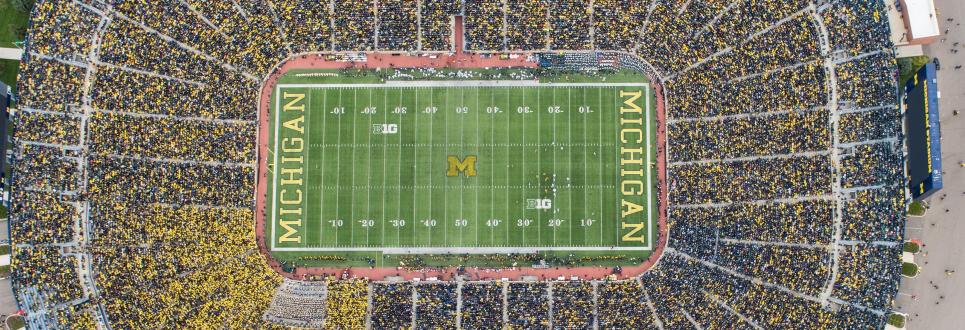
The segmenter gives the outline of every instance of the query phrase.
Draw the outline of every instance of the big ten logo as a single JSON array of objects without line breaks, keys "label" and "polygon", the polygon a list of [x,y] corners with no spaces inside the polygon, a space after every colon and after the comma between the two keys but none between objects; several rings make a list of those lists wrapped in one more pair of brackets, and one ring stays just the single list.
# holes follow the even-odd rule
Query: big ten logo
[{"label": "big ten logo", "polygon": [[459,173],[464,173],[468,177],[475,177],[477,173],[476,170],[476,166],[477,156],[472,155],[468,156],[461,160],[456,156],[452,155],[447,157],[447,171],[446,175],[449,177],[454,177],[459,176]]},{"label": "big ten logo", "polygon": [[527,199],[527,209],[551,209],[552,207],[552,200],[550,199]]},{"label": "big ten logo", "polygon": [[397,134],[399,129],[397,124],[373,124],[372,126],[373,134]]}]

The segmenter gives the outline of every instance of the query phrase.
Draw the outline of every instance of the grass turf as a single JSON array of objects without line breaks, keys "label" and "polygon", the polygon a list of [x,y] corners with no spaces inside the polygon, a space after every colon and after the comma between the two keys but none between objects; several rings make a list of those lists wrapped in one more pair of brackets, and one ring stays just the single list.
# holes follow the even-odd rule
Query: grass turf
[{"label": "grass turf", "polygon": [[[300,213],[297,243],[278,242],[287,229],[272,219],[283,206],[272,203],[281,189],[295,189],[274,180],[275,171],[288,165],[269,166],[268,226],[269,246],[275,238],[275,257],[284,260],[303,259],[299,264],[330,265],[360,265],[370,258],[378,264],[395,262],[377,252],[334,252],[330,248],[438,247],[549,247],[561,250],[551,253],[584,256],[631,255],[630,259],[648,256],[649,252],[605,251],[612,246],[639,248],[653,243],[625,242],[620,239],[627,232],[620,227],[619,128],[620,91],[644,93],[636,103],[650,113],[650,162],[655,162],[654,98],[646,86],[564,86],[558,85],[480,87],[455,85],[438,87],[362,87],[344,86],[286,87],[281,93],[304,94],[305,112],[280,111],[278,124],[272,114],[269,161],[290,156],[282,147],[294,147],[290,139],[299,136],[306,140],[296,167],[302,170]],[[448,156],[477,156],[477,176],[446,177]],[[644,207],[647,239],[656,239],[656,192],[654,188],[636,201]],[[302,135],[283,128],[277,148],[274,134],[275,126],[303,116]],[[552,208],[542,210],[527,208],[528,199],[552,199]],[[375,134],[373,127],[384,124],[397,124],[397,134]],[[346,255],[348,260],[310,260],[312,256]],[[600,251],[565,251],[573,247],[601,247]],[[649,188],[655,185],[655,168],[649,167]],[[305,79],[281,79],[285,83],[306,83]],[[283,251],[279,248],[309,248],[313,251]],[[344,82],[342,78],[326,78],[324,83]],[[471,258],[459,264],[476,264]],[[579,263],[577,258],[569,258],[566,262]],[[295,99],[282,97],[281,104]],[[373,83],[367,76],[359,82]],[[595,264],[613,264],[612,260]]]},{"label": "grass turf", "polygon": [[[23,9],[17,4],[22,2],[33,3],[31,1],[0,0],[0,12],[5,14],[0,16],[0,47],[7,48],[11,48],[15,47],[14,42],[23,40],[29,18],[29,11]],[[0,81],[11,86],[15,85],[17,76],[19,69],[19,61],[11,60],[0,60]]]}]

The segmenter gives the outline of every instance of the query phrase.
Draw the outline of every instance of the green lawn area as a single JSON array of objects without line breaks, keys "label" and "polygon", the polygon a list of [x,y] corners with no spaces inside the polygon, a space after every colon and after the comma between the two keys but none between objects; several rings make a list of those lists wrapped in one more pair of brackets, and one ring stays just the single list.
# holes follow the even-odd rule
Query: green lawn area
[{"label": "green lawn area", "polygon": [[[6,48],[15,47],[14,42],[23,40],[29,18],[29,10],[23,10],[19,4],[26,3],[29,7],[35,1],[29,0],[0,0],[0,34],[0,47]],[[0,60],[0,81],[11,86],[15,84],[19,67],[19,61],[4,60]]]},{"label": "green lawn area", "polygon": [[888,324],[892,325],[896,327],[901,328],[905,326],[906,319],[903,315],[895,313],[893,313],[888,316]]},{"label": "green lawn area", "polygon": [[[526,266],[542,258],[556,265],[625,265],[638,263],[648,257],[656,236],[655,169],[644,165],[655,161],[654,99],[643,75],[621,72],[604,79],[600,76],[563,81],[589,83],[595,85],[483,86],[444,82],[428,86],[325,87],[333,82],[376,83],[379,76],[353,71],[352,76],[292,77],[310,71],[297,70],[280,82],[321,83],[315,87],[286,87],[281,92],[282,111],[272,111],[269,145],[277,159],[270,160],[267,233],[275,258],[313,266],[398,266],[400,262],[438,266]],[[641,183],[640,194],[621,194],[621,169],[637,175]],[[621,148],[640,148],[638,170],[619,163]],[[473,155],[475,172],[452,169],[453,159],[458,163]],[[631,117],[636,116],[640,131],[626,135],[628,142],[620,142],[620,127],[633,127]],[[621,220],[622,201],[639,205],[640,211]],[[626,101],[643,108],[639,113],[619,111]],[[506,256],[507,252],[538,251],[544,254]],[[297,206],[279,196],[292,197],[295,188],[299,193]],[[637,233],[623,224],[644,223]],[[303,177],[297,184],[288,176],[296,172]],[[294,140],[303,141],[303,147],[294,151]],[[280,138],[275,141],[276,113]],[[612,85],[632,81],[637,85]],[[640,242],[626,237],[643,237]]]},{"label": "green lawn area", "polygon": [[906,276],[912,277],[918,274],[919,270],[919,266],[913,263],[904,262],[902,265],[902,274]]},{"label": "green lawn area", "polygon": [[899,85],[902,86],[910,79],[912,78],[917,71],[924,65],[931,61],[931,58],[923,55],[924,56],[920,56],[905,58],[901,58],[897,60],[899,67],[900,72],[899,79]]},{"label": "green lawn area", "polygon": [[915,201],[910,204],[908,214],[914,216],[922,216],[925,214],[926,210],[923,204],[919,201]]},{"label": "green lawn area", "polygon": [[25,328],[25,321],[20,317],[13,317],[9,319],[8,324],[9,328],[14,330],[19,329]]},{"label": "green lawn area", "polygon": [[914,253],[918,253],[920,251],[920,247],[917,243],[909,241],[904,243],[904,252]]},{"label": "green lawn area", "polygon": [[3,255],[10,254],[11,250],[11,246],[9,245],[4,245],[0,246],[0,255]]}]

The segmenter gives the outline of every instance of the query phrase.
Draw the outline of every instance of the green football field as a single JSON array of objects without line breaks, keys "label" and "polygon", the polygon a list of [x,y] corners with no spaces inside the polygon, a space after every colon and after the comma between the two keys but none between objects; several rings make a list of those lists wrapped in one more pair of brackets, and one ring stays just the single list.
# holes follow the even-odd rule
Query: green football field
[{"label": "green football field", "polygon": [[368,84],[277,84],[270,116],[267,216],[269,244],[271,251],[328,254],[335,252],[375,252],[388,254],[489,253],[530,253],[552,251],[619,253],[651,250],[656,230],[655,128],[652,91],[646,83],[539,83],[532,81],[418,81]]}]

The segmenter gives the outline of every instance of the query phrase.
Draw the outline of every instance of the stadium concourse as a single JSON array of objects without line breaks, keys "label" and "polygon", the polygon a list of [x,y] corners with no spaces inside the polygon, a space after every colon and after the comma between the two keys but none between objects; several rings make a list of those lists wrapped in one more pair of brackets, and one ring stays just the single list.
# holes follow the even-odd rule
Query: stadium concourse
[{"label": "stadium concourse", "polygon": [[[756,0],[721,2],[670,0],[546,0],[200,1],[41,0],[34,7],[17,89],[18,109],[13,116],[15,148],[11,219],[15,291],[30,328],[267,328],[297,326],[343,329],[376,328],[781,328],[882,328],[897,290],[906,197],[895,59],[881,0],[782,1]],[[349,61],[367,60],[366,52],[451,52],[455,51],[552,53],[595,50],[625,52],[621,62],[632,63],[662,84],[667,118],[668,244],[654,268],[631,280],[528,280],[371,281],[363,278],[298,281],[279,277],[259,251],[255,238],[258,90],[279,62],[309,54],[338,52]],[[454,15],[465,21],[464,43],[452,41]]]}]

